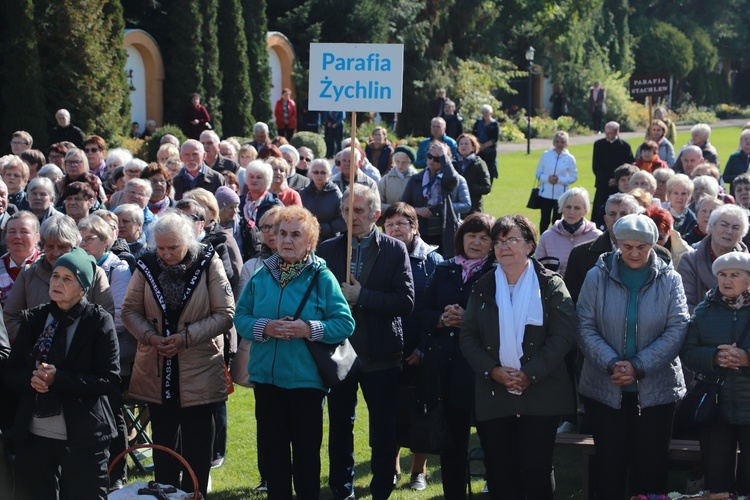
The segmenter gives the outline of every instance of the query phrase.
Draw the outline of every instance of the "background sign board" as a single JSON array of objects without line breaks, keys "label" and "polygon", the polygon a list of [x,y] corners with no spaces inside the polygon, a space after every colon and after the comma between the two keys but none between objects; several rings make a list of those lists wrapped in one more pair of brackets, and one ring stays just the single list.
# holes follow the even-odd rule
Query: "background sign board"
[{"label": "background sign board", "polygon": [[342,44],[314,43],[310,46],[309,83],[309,109],[318,111],[371,112],[400,112],[402,108],[403,62],[403,44]]},{"label": "background sign board", "polygon": [[663,74],[638,75],[630,77],[630,96],[635,99],[650,96],[662,96],[670,94],[670,75],[667,73]]}]

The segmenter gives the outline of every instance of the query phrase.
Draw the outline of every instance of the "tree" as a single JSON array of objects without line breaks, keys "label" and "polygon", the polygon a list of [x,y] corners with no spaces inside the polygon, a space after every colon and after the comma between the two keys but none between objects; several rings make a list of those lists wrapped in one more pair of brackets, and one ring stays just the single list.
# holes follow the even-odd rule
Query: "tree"
[{"label": "tree", "polygon": [[239,0],[220,0],[219,11],[219,28],[218,32],[220,69],[222,74],[221,108],[223,117],[223,131],[225,136],[248,136],[253,124],[252,107],[253,98],[249,78],[249,62],[247,58],[247,42],[244,29],[244,20],[241,13],[242,6]]},{"label": "tree", "polygon": [[242,0],[242,8],[245,25],[245,32],[247,40],[247,55],[250,66],[249,75],[253,98],[252,105],[252,114],[257,121],[270,122],[273,116],[270,100],[271,77],[267,49],[267,31],[266,0]]},{"label": "tree", "polygon": [[651,23],[650,28],[645,29],[635,52],[637,73],[655,73],[664,72],[672,74],[676,78],[683,78],[692,70],[694,63],[694,55],[692,43],[681,31],[671,24],[658,21]]},{"label": "tree", "polygon": [[2,80],[2,118],[0,122],[0,137],[7,138],[16,130],[27,130],[34,138],[34,147],[42,149],[47,142],[47,122],[53,117],[46,112],[44,102],[44,91],[41,84],[42,80],[32,0],[21,0],[12,7],[5,1],[0,9],[0,34],[0,74],[5,76]]},{"label": "tree", "polygon": [[124,21],[120,0],[60,0],[55,2],[37,4],[36,16],[38,20],[39,50],[41,55],[43,81],[55,83],[45,86],[47,111],[62,108],[70,110],[75,120],[85,132],[102,136],[106,140],[111,140],[117,135],[124,134],[128,128],[130,111],[129,90],[124,69],[126,58],[123,42]]},{"label": "tree", "polygon": [[201,0],[200,5],[201,15],[203,19],[201,44],[203,48],[203,58],[202,62],[204,95],[205,104],[211,115],[211,124],[218,135],[222,137],[222,108],[221,104],[222,78],[221,72],[219,67],[220,63],[218,36],[218,0]]}]

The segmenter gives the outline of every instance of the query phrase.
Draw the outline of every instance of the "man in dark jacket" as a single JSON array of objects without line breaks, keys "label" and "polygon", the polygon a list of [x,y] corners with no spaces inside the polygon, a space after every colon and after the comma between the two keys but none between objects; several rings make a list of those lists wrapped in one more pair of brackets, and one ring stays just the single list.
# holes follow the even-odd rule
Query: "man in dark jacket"
[{"label": "man in dark jacket", "polygon": [[68,110],[64,109],[61,109],[56,112],[55,116],[58,126],[54,127],[51,132],[49,138],[49,144],[53,144],[61,142],[71,142],[79,149],[83,147],[85,137],[81,129],[71,124],[71,116]]},{"label": "man in dark jacket", "polygon": [[[372,479],[370,488],[373,499],[389,498],[394,485],[395,459],[398,448],[396,432],[399,375],[403,344],[401,316],[411,314],[415,299],[412,274],[407,249],[403,243],[380,232],[375,225],[380,215],[380,202],[378,192],[356,183],[353,188],[354,204],[351,238],[345,234],[325,242],[319,248],[318,255],[324,259],[341,284],[342,291],[350,305],[357,325],[350,341],[365,365],[360,372],[332,388],[328,400],[330,426],[329,443],[330,468],[329,483],[335,499],[354,498],[353,486],[354,472],[353,428],[358,385],[362,388],[369,410]],[[352,244],[351,284],[346,283],[347,244]],[[347,219],[349,208],[349,191],[342,197],[342,213]]]},{"label": "man in dark jacket", "polygon": [[[635,162],[631,147],[628,143],[619,137],[619,124],[613,121],[605,124],[605,138],[599,140],[594,143],[592,165],[595,178],[596,193],[592,206],[595,211],[604,204],[609,196],[616,193],[618,189],[614,179],[614,170],[623,164]],[[594,212],[592,219],[596,216]]]},{"label": "man in dark jacket", "polygon": [[219,172],[215,171],[207,166],[204,161],[206,156],[203,145],[198,141],[189,138],[181,147],[180,158],[184,166],[173,179],[173,187],[175,191],[175,200],[180,200],[185,192],[201,187],[213,193],[221,186],[225,185],[224,177]]},{"label": "man in dark jacket", "polygon": [[220,140],[218,135],[212,130],[206,130],[201,133],[200,137],[200,141],[204,148],[206,155],[205,162],[213,170],[222,174],[227,171],[231,172],[236,175],[240,168],[239,164],[232,160],[221,155],[219,149]]}]

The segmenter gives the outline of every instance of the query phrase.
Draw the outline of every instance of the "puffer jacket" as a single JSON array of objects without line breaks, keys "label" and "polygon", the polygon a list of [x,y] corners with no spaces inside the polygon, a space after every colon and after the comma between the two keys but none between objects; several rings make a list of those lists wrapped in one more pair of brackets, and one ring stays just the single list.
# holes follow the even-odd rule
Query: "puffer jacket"
[{"label": "puffer jacket", "polygon": [[[695,308],[705,297],[706,292],[718,285],[718,281],[712,270],[713,261],[711,257],[711,236],[709,235],[698,243],[696,251],[687,253],[683,255],[677,268],[677,272],[681,275],[689,311],[691,314]],[[744,243],[739,242],[733,251],[746,252],[749,250]]]},{"label": "puffer jacket", "polygon": [[426,341],[426,332],[421,328],[418,313],[428,281],[438,265],[444,261],[436,246],[426,243],[416,234],[414,246],[409,255],[414,286],[415,300],[415,308],[412,314],[406,315],[402,318],[404,337],[404,354],[408,357],[417,347],[424,352],[424,345]]},{"label": "puffer jacket", "polygon": [[[556,200],[567,190],[569,186],[577,181],[578,177],[576,162],[575,157],[569,153],[567,149],[558,154],[554,148],[551,148],[542,154],[536,169],[536,178],[540,183],[539,196],[548,199]],[[547,181],[551,175],[558,175],[558,180],[556,184],[551,184]]]},{"label": "puffer jacket", "polygon": [[320,228],[318,241],[321,242],[336,236],[346,230],[346,222],[343,217],[341,210],[341,202],[342,194],[338,187],[331,182],[327,182],[323,189],[319,190],[315,187],[315,183],[311,183],[300,191],[302,206],[315,215],[320,225]]},{"label": "puffer jacket", "polygon": [[[175,332],[185,334],[185,345],[178,354],[180,399],[183,408],[227,400],[227,389],[223,353],[223,333],[233,327],[232,319],[235,309],[232,289],[220,258],[215,254],[202,273],[195,291],[184,306]],[[155,298],[144,274],[139,268],[132,277],[122,308],[122,319],[125,326],[139,341],[129,389],[131,397],[148,402],[162,404],[162,387],[163,359],[149,341],[152,336],[162,334],[162,310]],[[148,259],[151,254],[146,254],[141,260]]]},{"label": "puffer jacket", "polygon": [[559,265],[557,271],[560,275],[564,277],[571,251],[576,245],[590,241],[595,239],[602,234],[593,222],[584,219],[582,225],[572,234],[565,229],[562,224],[562,220],[556,221],[551,228],[546,231],[541,235],[535,254],[535,257],[538,261],[549,257],[559,259]]},{"label": "puffer jacket", "polygon": [[[678,355],[685,339],[689,317],[686,300],[680,277],[670,264],[666,264],[652,251],[649,260],[650,272],[645,284],[639,292],[636,332],[637,353],[629,359],[636,371],[639,404],[643,408],[672,403],[681,399],[685,392],[685,384]],[[576,305],[579,317],[578,341],[585,358],[579,386],[580,393],[612,408],[620,409],[622,389],[611,382],[610,377],[615,363],[625,359],[627,320],[628,289],[620,279],[620,250],[601,255],[595,267],[588,272]]]},{"label": "puffer jacket", "polygon": [[[708,292],[705,300],[701,302],[695,310],[688,327],[687,339],[680,353],[680,357],[685,366],[695,373],[702,374],[709,380],[719,379],[722,370],[715,365],[713,359],[719,345],[726,344],[730,345],[738,341],[750,324],[750,307],[746,306],[736,310],[729,307],[722,299],[718,290],[714,288]],[[724,383],[720,391],[717,423],[736,425],[750,425],[750,370],[745,368],[738,370],[729,370]],[[750,336],[747,336],[740,347],[746,349],[750,348]]]},{"label": "puffer jacket", "polygon": [[532,261],[539,281],[544,313],[544,324],[540,326],[527,325],[524,333],[521,369],[531,381],[531,385],[519,396],[513,395],[489,377],[490,372],[499,364],[499,339],[498,308],[495,297],[496,291],[496,280],[494,271],[487,272],[475,283],[465,311],[459,342],[462,354],[475,374],[476,419],[481,422],[514,415],[550,416],[567,414],[574,411],[574,399],[564,361],[565,356],[574,345],[575,317],[575,308],[562,280],[558,275],[544,268],[536,261]]}]

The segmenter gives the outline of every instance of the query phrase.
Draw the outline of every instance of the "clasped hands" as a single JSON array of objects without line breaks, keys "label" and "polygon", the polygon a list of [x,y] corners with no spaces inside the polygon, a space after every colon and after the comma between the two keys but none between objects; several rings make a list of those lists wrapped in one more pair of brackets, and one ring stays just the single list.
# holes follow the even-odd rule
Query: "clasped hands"
[{"label": "clasped hands", "polygon": [[156,348],[158,354],[165,358],[170,358],[175,356],[184,346],[185,342],[185,338],[182,332],[168,336],[154,335],[149,338],[150,345]]},{"label": "clasped hands", "polygon": [[465,310],[457,304],[450,304],[445,306],[444,311],[438,320],[438,327],[452,327],[459,328],[461,327]]},{"label": "clasped hands", "polygon": [[299,338],[310,338],[312,333],[309,324],[299,319],[296,320],[289,316],[276,320],[270,320],[266,325],[263,332],[264,336],[275,338],[281,340],[289,340]]},{"label": "clasped hands", "polygon": [[628,361],[618,361],[614,366],[613,373],[610,378],[612,383],[617,386],[627,386],[632,384],[636,379],[636,371],[632,364]]},{"label": "clasped hands", "polygon": [[55,382],[56,368],[54,365],[42,362],[32,374],[31,383],[32,388],[39,393],[45,393],[49,392],[49,387]]},{"label": "clasped hands", "polygon": [[508,367],[500,366],[496,366],[492,371],[490,375],[494,381],[504,386],[509,392],[519,394],[530,386],[531,382],[527,375],[523,371]]},{"label": "clasped hands", "polygon": [[742,367],[748,367],[750,364],[750,358],[746,350],[739,348],[737,348],[736,343],[730,345],[724,344],[717,347],[718,350],[714,356],[714,363],[720,367],[724,368],[737,370]]}]

